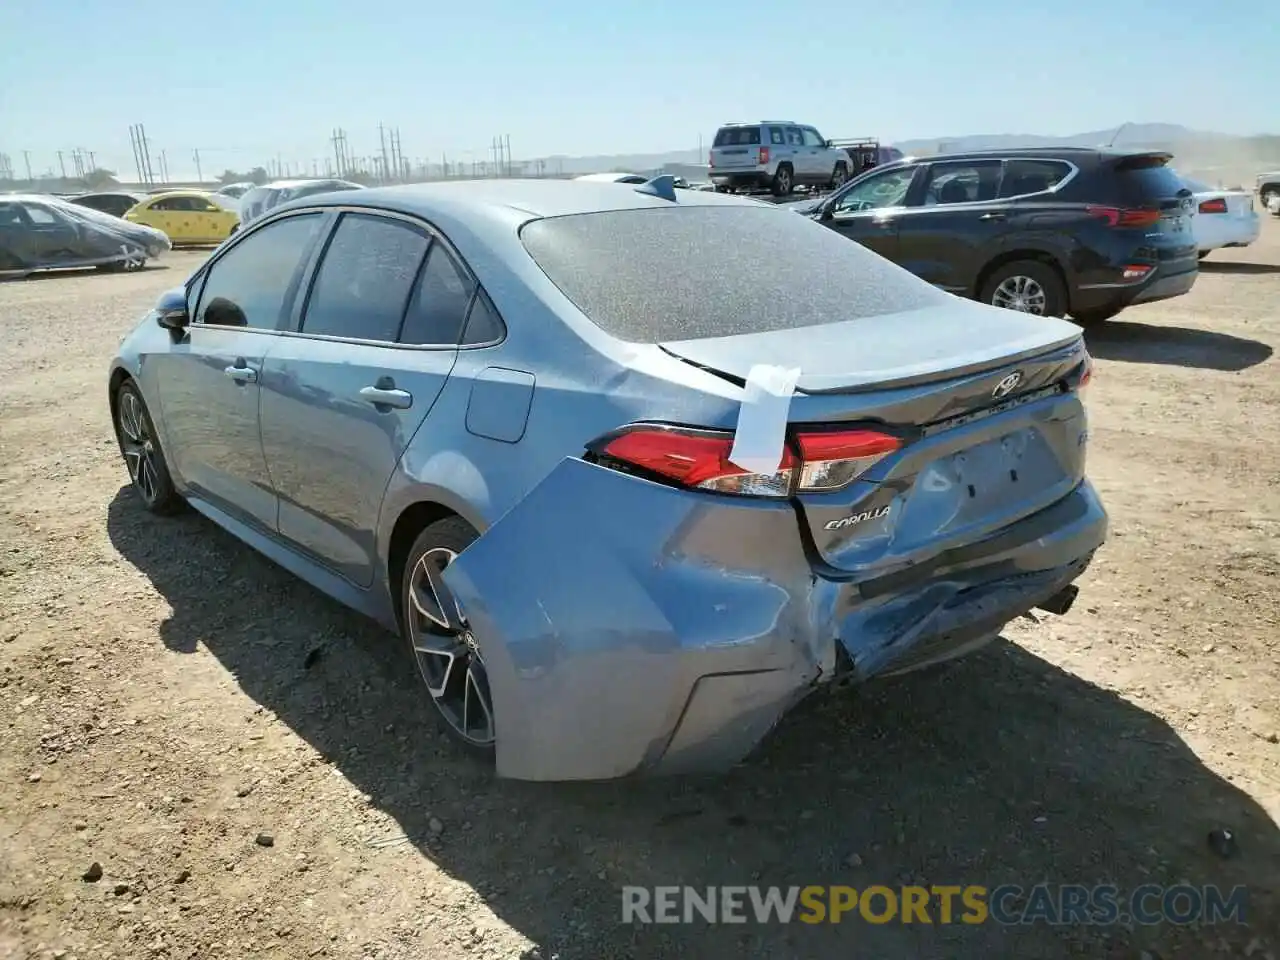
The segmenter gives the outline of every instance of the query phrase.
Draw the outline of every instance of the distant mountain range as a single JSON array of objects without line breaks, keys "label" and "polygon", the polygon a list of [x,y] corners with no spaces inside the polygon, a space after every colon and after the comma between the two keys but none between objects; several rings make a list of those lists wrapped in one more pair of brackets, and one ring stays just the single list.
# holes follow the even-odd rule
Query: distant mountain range
[{"label": "distant mountain range", "polygon": [[[1156,123],[1131,123],[1120,127],[1062,136],[1035,134],[980,134],[899,141],[892,144],[908,154],[930,154],[942,151],[952,152],[1025,146],[1102,145],[1109,142],[1122,147],[1159,147],[1177,153],[1193,147],[1198,151],[1207,148],[1218,149],[1261,138],[1246,138],[1222,133],[1193,130],[1178,124]],[[579,157],[557,156],[544,158],[545,172],[571,174],[624,170],[642,172],[659,168],[666,164],[706,164],[709,143],[701,150],[695,148],[653,153],[605,155]],[[840,138],[844,131],[823,131],[828,136]]]}]

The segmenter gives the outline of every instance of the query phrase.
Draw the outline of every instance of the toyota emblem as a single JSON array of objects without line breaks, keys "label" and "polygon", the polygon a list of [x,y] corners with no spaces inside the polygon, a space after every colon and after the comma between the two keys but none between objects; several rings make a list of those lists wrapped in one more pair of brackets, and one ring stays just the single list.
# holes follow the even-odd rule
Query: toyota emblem
[{"label": "toyota emblem", "polygon": [[1022,383],[1023,375],[1021,371],[1014,371],[1004,377],[997,383],[992,392],[993,399],[1000,399],[1005,397],[1012,393]]}]

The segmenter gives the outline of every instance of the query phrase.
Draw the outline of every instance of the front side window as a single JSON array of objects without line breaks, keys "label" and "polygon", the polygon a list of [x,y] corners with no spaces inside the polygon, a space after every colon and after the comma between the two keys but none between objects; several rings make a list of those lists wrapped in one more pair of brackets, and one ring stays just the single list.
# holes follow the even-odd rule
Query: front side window
[{"label": "front side window", "polygon": [[404,221],[373,215],[344,213],[325,252],[308,299],[301,330],[308,334],[390,342],[396,342],[413,286],[430,242],[424,231]]},{"label": "front side window", "polygon": [[315,213],[290,217],[271,223],[247,236],[211,265],[193,319],[198,324],[246,327],[269,330],[282,330],[288,321],[286,310],[299,269],[309,254],[323,221],[323,215]]},{"label": "front side window", "polygon": [[871,176],[851,187],[835,202],[831,209],[833,216],[849,215],[874,210],[902,206],[915,175],[916,167],[905,167]]},{"label": "front side window", "polygon": [[191,209],[189,198],[183,197],[170,197],[158,199],[152,202],[150,206],[151,210],[160,212],[187,211]]},{"label": "front side window", "polygon": [[825,147],[825,141],[816,129],[809,127],[803,127],[801,131],[805,146],[816,147]]},{"label": "front side window", "polygon": [[929,166],[923,201],[924,206],[943,205],[974,202],[994,199],[997,195],[1001,176],[1002,162],[998,160],[984,160],[947,163],[936,163]]}]

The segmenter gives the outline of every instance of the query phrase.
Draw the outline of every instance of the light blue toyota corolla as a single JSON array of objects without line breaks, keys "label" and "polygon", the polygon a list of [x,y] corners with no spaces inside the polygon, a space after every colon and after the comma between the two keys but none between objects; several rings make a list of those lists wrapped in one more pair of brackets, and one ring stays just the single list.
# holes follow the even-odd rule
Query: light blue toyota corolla
[{"label": "light blue toyota corolla", "polygon": [[839,676],[860,680],[923,667],[974,649],[1032,607],[1065,614],[1108,522],[1085,472],[1086,418],[1080,395],[1092,366],[1076,325],[959,300],[805,218],[744,198],[674,189],[662,178],[640,186],[562,181],[475,181],[374,189],[310,197],[277,208],[226,243],[179,289],[167,293],[124,342],[110,369],[110,403],[119,443],[141,506],[161,514],[187,504],[337,600],[375,618],[402,637],[445,730],[505,776],[535,780],[600,779],[636,773],[721,770],[743,759],[797,700]]}]

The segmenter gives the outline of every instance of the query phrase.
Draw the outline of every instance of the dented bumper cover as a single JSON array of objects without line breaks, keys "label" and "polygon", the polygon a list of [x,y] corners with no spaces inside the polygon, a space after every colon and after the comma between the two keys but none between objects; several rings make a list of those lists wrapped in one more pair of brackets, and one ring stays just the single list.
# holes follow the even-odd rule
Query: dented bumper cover
[{"label": "dented bumper cover", "polygon": [[1007,621],[1041,602],[1079,576],[1106,535],[1107,515],[1087,481],[1059,502],[991,538],[894,572],[839,580],[818,573],[805,548],[794,507],[789,502],[717,497],[671,488],[568,458],[448,567],[444,576],[468,616],[482,651],[494,701],[498,775],[529,780],[608,779],[638,772],[701,772],[725,769],[742,760],[797,701],[835,674],[840,661],[860,680],[942,661],[991,639]]}]

